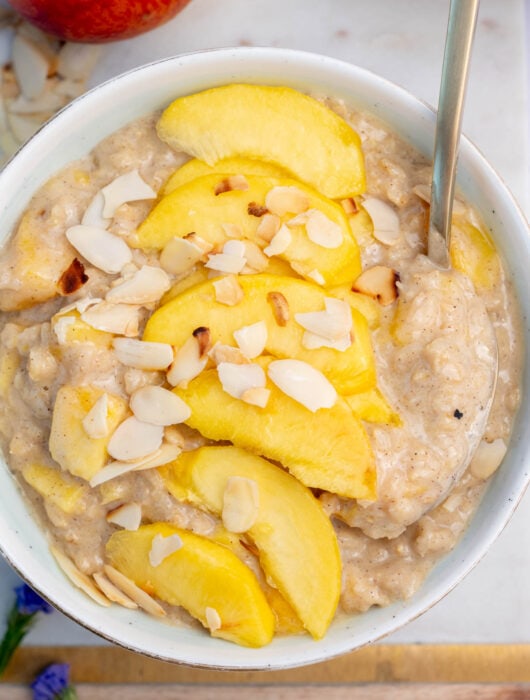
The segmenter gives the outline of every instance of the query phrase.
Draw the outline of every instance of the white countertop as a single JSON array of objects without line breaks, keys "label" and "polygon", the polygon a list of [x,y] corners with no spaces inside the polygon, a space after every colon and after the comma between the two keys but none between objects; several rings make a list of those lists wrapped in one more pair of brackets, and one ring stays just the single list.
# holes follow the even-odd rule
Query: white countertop
[{"label": "white countertop", "polygon": [[[170,55],[206,48],[247,44],[296,48],[329,55],[363,66],[403,86],[431,104],[436,104],[449,0],[259,0],[192,0],[189,6],[170,23],[142,37],[106,46],[91,83],[95,84],[137,65]],[[530,14],[530,0],[482,0],[464,121],[464,132],[475,142],[504,179],[528,215],[530,211],[528,191],[528,78],[527,74],[525,6]],[[476,569],[449,595],[425,615],[384,641],[399,643],[530,642],[530,491],[502,535]],[[89,645],[106,643],[58,613],[41,618],[25,642],[38,645],[55,644]],[[12,602],[11,589],[19,580],[4,561],[0,561],[0,621]]]}]

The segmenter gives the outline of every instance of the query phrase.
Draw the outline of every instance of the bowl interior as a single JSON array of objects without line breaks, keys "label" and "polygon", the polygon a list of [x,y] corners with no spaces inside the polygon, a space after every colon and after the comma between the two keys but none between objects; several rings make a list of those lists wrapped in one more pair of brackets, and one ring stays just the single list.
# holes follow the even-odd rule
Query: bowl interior
[{"label": "bowl interior", "polygon": [[[473,567],[503,528],[528,483],[528,445],[523,438],[523,426],[530,420],[528,378],[525,372],[522,404],[517,418],[508,455],[485,496],[479,510],[458,546],[437,565],[419,592],[409,601],[371,610],[360,616],[338,617],[324,640],[316,642],[306,636],[279,638],[260,650],[245,649],[186,628],[175,629],[143,614],[115,606],[104,610],[67,582],[49,553],[46,538],[29,514],[14,481],[5,465],[0,470],[0,487],[4,505],[0,513],[0,543],[5,557],[37,590],[68,615],[95,632],[121,645],[161,658],[196,665],[230,669],[278,669],[320,661],[366,644],[398,628],[424,611],[445,594]],[[71,104],[38,132],[0,174],[0,206],[4,238],[16,223],[34,191],[61,167],[90,151],[104,137],[136,118],[165,106],[177,96],[233,81],[288,85],[305,91],[344,99],[349,105],[366,109],[393,125],[394,129],[427,155],[432,152],[434,115],[429,108],[398,87],[360,68],[324,57],[295,51],[246,47],[203,52],[167,59],[132,71],[93,90]],[[464,139],[460,156],[459,185],[465,196],[477,206],[511,272],[522,312],[526,349],[528,345],[530,242],[527,224],[506,188],[474,147]]]}]

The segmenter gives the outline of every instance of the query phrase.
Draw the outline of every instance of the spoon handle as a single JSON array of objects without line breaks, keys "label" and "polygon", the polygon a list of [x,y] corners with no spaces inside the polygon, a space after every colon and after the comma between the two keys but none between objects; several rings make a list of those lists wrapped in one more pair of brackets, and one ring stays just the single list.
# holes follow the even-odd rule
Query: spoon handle
[{"label": "spoon handle", "polygon": [[443,267],[449,267],[449,251],[455,177],[464,101],[471,52],[479,5],[479,0],[451,0],[442,71],[437,118],[433,167],[428,239],[428,254],[433,261]]}]

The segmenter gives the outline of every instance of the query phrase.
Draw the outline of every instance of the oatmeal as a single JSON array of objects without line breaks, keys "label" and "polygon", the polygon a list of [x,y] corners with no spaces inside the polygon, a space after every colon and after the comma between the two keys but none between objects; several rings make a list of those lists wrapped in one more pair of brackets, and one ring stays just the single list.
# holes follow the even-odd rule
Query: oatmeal
[{"label": "oatmeal", "polygon": [[[306,632],[321,639],[339,608],[351,614],[411,597],[435,563],[456,545],[506,449],[519,399],[520,341],[516,301],[499,259],[474,210],[464,201],[455,202],[451,270],[439,270],[425,255],[430,168],[426,160],[384,125],[339,103],[314,100],[286,88],[227,86],[176,101],[164,112],[128,125],[47,182],[33,197],[0,261],[0,428],[5,454],[66,575],[97,602],[135,607],[177,623],[201,624],[213,635],[252,647],[266,644],[273,635]],[[237,100],[250,104],[259,95],[255,131]],[[482,421],[490,402],[497,357],[500,372],[485,432]],[[303,149],[290,147],[300,124]]]}]

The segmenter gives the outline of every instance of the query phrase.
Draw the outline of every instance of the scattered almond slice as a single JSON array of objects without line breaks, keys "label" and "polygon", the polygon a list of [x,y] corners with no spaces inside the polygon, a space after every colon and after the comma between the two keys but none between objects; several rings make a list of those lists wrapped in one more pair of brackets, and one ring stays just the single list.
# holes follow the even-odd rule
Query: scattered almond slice
[{"label": "scattered almond slice", "polygon": [[246,258],[237,255],[228,254],[224,253],[218,254],[211,254],[208,256],[208,260],[204,267],[223,273],[234,273],[236,274],[242,271],[246,264]]},{"label": "scattered almond slice", "polygon": [[[318,284],[322,286],[326,285],[325,284],[325,279],[321,273],[317,270],[315,269],[308,273],[307,274],[306,276],[310,278]],[[294,267],[293,265],[293,269],[295,269]]]},{"label": "scattered almond slice", "polygon": [[255,323],[241,328],[232,333],[239,347],[246,357],[253,359],[262,354],[268,337],[267,328],[265,321],[259,321]]},{"label": "scattered almond slice", "polygon": [[244,293],[237,279],[234,275],[227,275],[221,279],[213,282],[216,300],[220,303],[230,306],[235,306],[243,299]]},{"label": "scattered almond slice", "polygon": [[136,503],[128,503],[118,507],[107,513],[106,518],[107,522],[117,525],[125,529],[133,531],[137,530],[141,524],[142,516],[142,510],[140,505]]},{"label": "scattered almond slice", "polygon": [[13,41],[12,52],[12,64],[15,75],[23,95],[28,99],[33,99],[38,97],[42,93],[44,89],[49,68],[48,61],[41,51],[30,41],[19,33],[17,33]]},{"label": "scattered almond slice", "polygon": [[216,609],[212,607],[205,607],[205,616],[207,625],[210,632],[215,632],[222,628],[222,621],[220,616]]},{"label": "scattered almond slice", "polygon": [[265,206],[270,212],[281,217],[289,213],[298,214],[306,211],[309,207],[309,198],[304,192],[295,186],[275,186],[267,194],[265,200]]},{"label": "scattered almond slice", "polygon": [[113,338],[113,345],[117,358],[122,364],[139,369],[150,370],[165,370],[170,366],[173,361],[173,350],[171,345],[163,343],[145,341],[129,338]]},{"label": "scattered almond slice", "polygon": [[53,330],[57,338],[59,345],[65,345],[67,341],[68,328],[76,323],[76,316],[70,316],[66,315],[58,318],[53,326]]},{"label": "scattered almond slice", "polygon": [[236,190],[245,191],[249,189],[249,185],[247,180],[244,175],[236,174],[237,175],[232,175],[220,181],[216,186],[214,191],[216,195],[219,195],[228,192]]},{"label": "scattered almond slice", "polygon": [[177,551],[182,548],[183,544],[182,540],[178,534],[175,534],[165,537],[160,534],[158,534],[153,537],[151,548],[149,552],[149,561],[152,567],[158,567],[165,559]]},{"label": "scattered almond slice", "polygon": [[233,239],[243,239],[243,232],[240,226],[232,223],[224,223],[220,225],[228,238]]},{"label": "scattered almond slice", "polygon": [[180,275],[190,271],[196,263],[200,261],[203,257],[204,253],[203,249],[192,241],[185,238],[174,237],[166,244],[161,253],[159,262],[162,268],[171,275]]},{"label": "scattered almond slice", "polygon": [[269,260],[260,247],[256,243],[246,240],[244,242],[245,249],[244,256],[246,260],[246,264],[242,271],[242,274],[252,274],[265,271],[269,264]]},{"label": "scattered almond slice", "polygon": [[116,211],[122,204],[133,201],[147,200],[156,198],[156,193],[141,177],[137,169],[133,170],[120,176],[119,176],[101,190],[105,200],[105,204],[103,210],[103,217],[112,219]]},{"label": "scattered almond slice", "polygon": [[172,392],[159,386],[146,386],[135,391],[130,400],[130,406],[133,413],[139,420],[148,423],[161,426],[167,426],[184,422],[190,417],[191,411],[187,405],[182,399]]},{"label": "scattered almond slice", "polygon": [[126,304],[113,304],[106,302],[100,302],[85,310],[81,315],[81,319],[90,326],[94,328],[119,335],[123,335],[129,338],[137,336],[139,331],[139,311],[140,307]]},{"label": "scattered almond slice", "polygon": [[167,380],[173,386],[179,386],[190,381],[201,373],[205,367],[208,361],[208,355],[201,357],[198,340],[192,335],[177,351],[173,362],[167,373]]},{"label": "scattered almond slice", "polygon": [[106,230],[91,226],[81,224],[70,227],[66,231],[66,236],[71,245],[89,262],[96,267],[110,274],[119,273],[124,266],[132,261],[132,252],[124,240]]},{"label": "scattered almond slice", "polygon": [[390,246],[394,245],[400,240],[399,219],[398,215],[390,205],[379,199],[371,197],[368,197],[363,200],[363,206],[371,218],[374,227],[373,234],[374,238],[384,244]]},{"label": "scattered almond slice", "polygon": [[223,494],[223,504],[221,516],[223,524],[229,532],[238,533],[242,533],[247,531],[253,526],[256,521],[259,509],[259,492],[258,483],[253,479],[237,476],[228,477]]},{"label": "scattered almond slice", "polygon": [[74,258],[68,267],[62,273],[57,283],[57,289],[61,295],[66,296],[72,294],[80,289],[89,279],[88,275],[86,275],[84,265],[76,258]]},{"label": "scattered almond slice", "polygon": [[202,326],[195,329],[192,333],[193,337],[197,340],[199,352],[199,358],[203,359],[204,356],[208,354],[212,346],[211,343],[211,333],[209,328]]},{"label": "scattered almond slice", "polygon": [[53,114],[64,106],[66,102],[65,98],[49,90],[45,90],[39,96],[33,99],[28,99],[24,94],[20,94],[14,99],[8,101],[8,109],[10,113],[22,115],[35,115],[44,113]]},{"label": "scattered almond slice", "polygon": [[241,240],[235,239],[231,239],[224,244],[222,251],[225,254],[243,258],[245,255],[245,243]]},{"label": "scattered almond slice", "polygon": [[507,447],[503,439],[499,438],[491,442],[481,441],[478,446],[474,454],[470,464],[470,471],[477,479],[485,480],[489,478],[499,467],[507,451]]},{"label": "scattered almond slice", "polygon": [[75,565],[72,560],[56,547],[52,545],[50,550],[61,569],[73,584],[89,596],[93,600],[106,608],[110,605],[109,601],[94,584],[92,580],[85,574],[80,571]]},{"label": "scattered almond slice", "polygon": [[82,420],[82,424],[85,432],[90,439],[98,439],[106,437],[109,431],[107,419],[108,417],[108,394],[104,393],[94,404],[90,410]]},{"label": "scattered almond slice", "polygon": [[125,576],[115,568],[109,565],[105,565],[104,570],[110,581],[122,591],[141,608],[147,612],[157,617],[165,617],[167,612],[149,595],[135,584],[132,580]]},{"label": "scattered almond slice", "polygon": [[244,391],[241,395],[241,400],[248,404],[257,406],[261,408],[265,408],[267,404],[270,397],[270,390],[266,388],[262,387],[254,387]]},{"label": "scattered almond slice", "polygon": [[359,212],[359,208],[354,198],[350,197],[345,199],[340,200],[340,204],[347,215],[350,216],[357,214]]},{"label": "scattered almond slice", "polygon": [[57,61],[57,72],[66,78],[74,80],[85,80],[90,74],[94,68],[100,56],[102,49],[100,45],[69,42],[63,45],[58,54]]},{"label": "scattered almond slice", "polygon": [[334,249],[340,247],[343,242],[343,235],[341,227],[336,223],[330,219],[322,212],[316,209],[312,209],[307,211],[307,220],[305,226],[308,237],[311,241],[318,245],[327,249]]},{"label": "scattered almond slice", "polygon": [[216,343],[209,352],[209,356],[216,366],[223,362],[226,362],[234,364],[249,364],[250,362],[249,358],[238,348],[224,344]]},{"label": "scattered almond slice", "polygon": [[285,326],[289,320],[290,316],[290,312],[288,302],[284,295],[279,292],[269,292],[267,295],[267,300],[271,305],[276,322],[280,326]]},{"label": "scattered almond slice", "polygon": [[168,443],[164,443],[161,448],[141,459],[130,461],[115,461],[108,464],[99,471],[89,482],[91,487],[95,487],[129,472],[146,470],[161,466],[170,462],[177,458],[182,450],[180,445]]},{"label": "scattered almond slice", "polygon": [[117,286],[111,288],[106,295],[106,300],[114,303],[145,304],[157,302],[171,286],[169,278],[166,272],[159,267],[144,265],[130,277]]},{"label": "scattered almond slice", "polygon": [[377,265],[364,271],[355,281],[352,287],[353,291],[360,292],[377,300],[383,307],[392,304],[398,297],[399,291],[397,285],[399,280],[399,276],[397,272],[391,268],[385,266]]},{"label": "scattered almond slice", "polygon": [[123,421],[114,432],[109,441],[107,448],[108,453],[117,460],[124,461],[133,460],[144,457],[151,454],[160,448],[163,438],[163,430],[162,426],[153,424],[138,420],[135,416],[131,416]]},{"label": "scattered almond slice", "polygon": [[113,584],[106,576],[100,572],[93,573],[93,577],[95,582],[108,599],[110,601],[129,609],[137,609],[138,605]]},{"label": "scattered almond slice", "polygon": [[329,297],[326,297],[324,301],[326,307],[324,311],[320,311],[303,313],[297,313],[294,317],[297,323],[306,330],[314,334],[331,341],[335,341],[349,335],[351,331],[353,322],[352,319],[351,308],[347,302]]},{"label": "scattered almond slice", "polygon": [[257,236],[267,243],[271,241],[278,232],[281,226],[281,220],[279,216],[275,214],[267,213],[261,219],[256,231]]},{"label": "scattered almond slice", "polygon": [[270,257],[284,253],[292,242],[292,235],[287,226],[282,224],[278,232],[274,235],[269,244],[263,251],[266,256]]},{"label": "scattered almond slice", "polygon": [[11,131],[17,140],[22,143],[28,140],[36,133],[43,123],[51,117],[51,114],[39,115],[26,115],[22,116],[14,113],[8,113],[8,120]]},{"label": "scattered almond slice", "polygon": [[82,225],[95,227],[97,228],[106,230],[112,219],[103,217],[103,210],[105,202],[103,194],[100,189],[96,194],[91,201],[85,211],[81,221]]},{"label": "scattered almond slice", "polygon": [[218,375],[224,391],[235,398],[240,399],[243,393],[249,389],[265,387],[266,381],[265,373],[262,367],[256,364],[251,363],[247,364],[238,364],[223,362],[217,366]]},{"label": "scattered almond slice", "polygon": [[291,359],[272,361],[268,367],[268,376],[277,387],[287,395],[313,412],[323,408],[330,408],[335,405],[337,398],[337,392],[325,376],[311,365],[303,361]]},{"label": "scattered almond slice", "polygon": [[325,347],[337,350],[342,352],[348,349],[352,344],[352,337],[351,333],[340,337],[334,340],[330,340],[330,339],[308,331],[303,334],[302,341],[302,346],[309,350],[317,349]]}]

